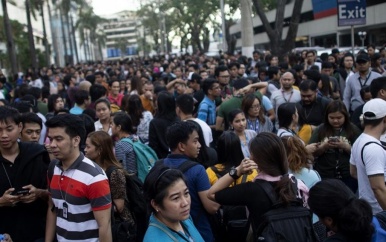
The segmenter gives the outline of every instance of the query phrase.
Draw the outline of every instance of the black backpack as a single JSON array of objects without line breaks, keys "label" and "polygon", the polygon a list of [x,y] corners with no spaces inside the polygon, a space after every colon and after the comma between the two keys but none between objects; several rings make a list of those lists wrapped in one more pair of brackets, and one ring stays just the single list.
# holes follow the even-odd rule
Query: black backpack
[{"label": "black backpack", "polygon": [[[258,227],[254,231],[255,241],[276,242],[292,242],[296,241],[307,242],[312,242],[319,241],[313,227],[312,216],[312,212],[307,208],[303,206],[303,201],[300,199],[291,202],[287,207],[279,201],[272,185],[268,182],[263,180],[257,179],[256,181],[263,189],[270,199],[273,205],[261,218]],[[292,177],[294,193],[297,194],[297,178]]]},{"label": "black backpack", "polygon": [[[250,225],[246,206],[238,206],[222,205],[215,215],[210,216],[210,220],[211,224],[216,241],[227,242],[231,242],[235,241],[242,242],[246,241],[247,236],[249,231]],[[215,166],[211,166],[210,167],[219,179],[228,172],[226,171],[219,171]],[[242,183],[245,183],[247,179],[247,174],[242,175]]]},{"label": "black backpack", "polygon": [[[142,242],[148,226],[150,214],[148,210],[147,204],[143,192],[143,185],[137,176],[133,175],[125,174],[126,182],[126,191],[127,199],[125,199],[125,205],[132,214],[135,223],[134,226],[130,224],[123,221],[114,221],[114,211],[112,208],[112,229],[113,241],[116,242],[124,241],[127,242]],[[115,166],[111,166],[106,170],[106,174],[110,182],[111,173],[115,170],[118,169],[123,169]]]}]

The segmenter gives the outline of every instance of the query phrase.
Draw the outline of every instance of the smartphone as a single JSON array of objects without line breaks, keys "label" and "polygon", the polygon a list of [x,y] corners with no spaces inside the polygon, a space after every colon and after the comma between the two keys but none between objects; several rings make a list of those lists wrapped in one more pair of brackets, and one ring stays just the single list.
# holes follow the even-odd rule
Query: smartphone
[{"label": "smartphone", "polygon": [[329,137],[329,141],[332,142],[339,142],[339,138],[337,137]]},{"label": "smartphone", "polygon": [[29,194],[29,189],[20,189],[22,190],[17,190],[16,192],[16,190],[11,193],[11,195],[16,195],[16,196],[20,195],[24,196]]}]

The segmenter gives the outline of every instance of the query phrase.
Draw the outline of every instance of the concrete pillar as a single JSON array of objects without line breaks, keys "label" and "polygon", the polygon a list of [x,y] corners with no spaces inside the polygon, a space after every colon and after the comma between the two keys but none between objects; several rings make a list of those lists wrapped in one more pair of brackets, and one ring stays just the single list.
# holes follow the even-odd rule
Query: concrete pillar
[{"label": "concrete pillar", "polygon": [[242,54],[248,57],[252,57],[253,56],[254,46],[253,33],[252,12],[251,5],[251,1],[245,0],[240,0],[241,23],[242,31],[241,30],[242,35]]}]

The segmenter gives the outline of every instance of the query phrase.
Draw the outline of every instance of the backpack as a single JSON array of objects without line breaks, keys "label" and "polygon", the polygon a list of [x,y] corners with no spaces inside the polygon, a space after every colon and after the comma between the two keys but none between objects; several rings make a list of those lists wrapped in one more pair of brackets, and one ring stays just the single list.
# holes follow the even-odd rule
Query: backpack
[{"label": "backpack", "polygon": [[362,148],[361,151],[361,159],[364,166],[365,166],[364,160],[363,159],[363,155],[364,149],[367,145],[372,144],[372,143],[380,146],[384,149],[386,148],[381,144],[377,143],[379,142],[372,141],[368,141],[370,142],[365,143]]},{"label": "backpack", "polygon": [[386,212],[384,211],[383,211],[373,216],[372,223],[374,227],[374,231],[373,236],[371,241],[374,242],[382,241],[386,241],[386,232],[385,228],[386,218]]},{"label": "backpack", "polygon": [[[254,231],[255,241],[278,242],[283,242],[287,241],[289,242],[296,241],[309,242],[318,241],[317,236],[314,230],[312,220],[312,215],[311,211],[303,206],[303,201],[300,199],[295,200],[287,206],[278,201],[277,195],[272,186],[269,182],[258,179],[256,181],[267,194],[273,205],[266,213],[262,215],[259,225]],[[297,194],[297,178],[292,177],[294,193]]]},{"label": "backpack", "polygon": [[[143,240],[148,224],[149,214],[147,205],[146,200],[143,193],[143,185],[141,181],[134,175],[125,174],[126,182],[126,193],[127,197],[125,200],[125,205],[132,214],[135,222],[134,226],[124,221],[120,221],[116,222],[114,219],[114,211],[112,207],[112,233],[114,242],[119,242],[123,241],[128,242],[138,242]],[[118,169],[124,169],[115,166],[111,166],[106,170],[106,174],[110,182],[111,173],[115,170]]]},{"label": "backpack", "polygon": [[[227,242],[240,241],[238,242],[246,241],[250,226],[250,222],[248,218],[247,210],[246,206],[226,206],[222,205],[219,210],[215,214],[211,216],[210,220],[213,231],[216,241]],[[226,171],[219,171],[215,166],[211,166],[210,167],[219,179],[228,172]],[[247,174],[242,175],[242,183],[245,183],[247,179]]]},{"label": "backpack", "polygon": [[150,170],[154,165],[155,161],[159,160],[158,159],[157,156],[155,152],[152,148],[147,145],[142,143],[139,139],[134,141],[129,138],[124,138],[121,140],[127,142],[132,145],[133,148],[136,155],[136,159],[137,169],[138,174],[137,175],[141,182],[144,182],[145,179]]}]

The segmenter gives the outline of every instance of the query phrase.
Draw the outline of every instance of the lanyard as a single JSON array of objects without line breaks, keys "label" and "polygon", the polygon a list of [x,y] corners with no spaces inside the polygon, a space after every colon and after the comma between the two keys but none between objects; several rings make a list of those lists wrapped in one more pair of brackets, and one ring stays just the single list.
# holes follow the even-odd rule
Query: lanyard
[{"label": "lanyard", "polygon": [[286,98],[284,94],[285,94],[284,90],[282,90],[282,94],[283,98],[284,99],[286,103],[290,102],[291,99],[293,94],[293,90],[292,90],[290,95],[288,99],[288,101]]},{"label": "lanyard", "polygon": [[366,86],[366,84],[369,79],[371,75],[371,71],[369,71],[369,73],[364,83],[365,84],[362,84],[362,80],[360,75],[359,74],[358,80],[362,89],[363,86]]},{"label": "lanyard", "polygon": [[253,121],[248,119],[247,118],[247,122],[249,129],[253,130],[257,132],[258,132],[259,128],[259,120],[257,119]]}]

